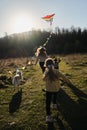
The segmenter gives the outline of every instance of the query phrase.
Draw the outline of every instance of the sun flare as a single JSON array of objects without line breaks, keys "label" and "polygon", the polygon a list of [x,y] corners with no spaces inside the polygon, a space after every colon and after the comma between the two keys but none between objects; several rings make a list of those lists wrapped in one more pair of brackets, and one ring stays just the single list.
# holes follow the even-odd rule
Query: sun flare
[{"label": "sun flare", "polygon": [[29,16],[25,15],[18,15],[20,16],[16,16],[12,21],[12,30],[14,33],[18,33],[28,31],[32,29],[34,24],[33,21]]}]

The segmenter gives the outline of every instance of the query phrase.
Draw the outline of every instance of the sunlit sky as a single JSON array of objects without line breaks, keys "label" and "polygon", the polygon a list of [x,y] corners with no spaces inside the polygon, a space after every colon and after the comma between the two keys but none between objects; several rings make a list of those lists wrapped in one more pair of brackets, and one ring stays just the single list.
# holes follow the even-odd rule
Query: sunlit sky
[{"label": "sunlit sky", "polygon": [[56,28],[54,27],[65,28],[70,28],[71,26],[78,27],[83,28],[81,29],[87,28],[87,0],[0,0],[0,37],[1,37],[5,35],[5,33],[6,31],[8,35],[15,33],[23,32],[28,31],[34,29],[46,29],[50,28],[50,24],[42,19],[40,18],[42,17],[50,14],[55,13],[54,20],[53,18],[53,22],[52,26],[54,30]]}]

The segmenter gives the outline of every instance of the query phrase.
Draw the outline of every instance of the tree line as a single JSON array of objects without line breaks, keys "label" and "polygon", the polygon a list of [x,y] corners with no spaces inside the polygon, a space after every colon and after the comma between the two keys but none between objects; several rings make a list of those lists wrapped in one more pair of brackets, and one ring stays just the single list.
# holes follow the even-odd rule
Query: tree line
[{"label": "tree line", "polygon": [[[2,38],[0,38],[0,58],[18,57],[24,57],[33,56],[37,48],[45,43],[50,34],[50,32],[49,31],[33,30],[31,31],[25,32],[9,35],[8,36],[6,32],[6,35]],[[55,32],[53,32],[51,37],[48,42],[46,46],[47,52],[49,54],[65,54],[82,53],[86,53],[87,51],[87,29],[84,29],[71,27],[70,29],[61,29],[57,28],[56,27]]]}]

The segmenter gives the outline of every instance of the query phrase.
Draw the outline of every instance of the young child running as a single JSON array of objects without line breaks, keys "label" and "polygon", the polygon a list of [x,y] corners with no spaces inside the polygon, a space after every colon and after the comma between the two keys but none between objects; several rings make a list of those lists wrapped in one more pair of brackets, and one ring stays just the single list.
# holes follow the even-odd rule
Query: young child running
[{"label": "young child running", "polygon": [[45,62],[46,68],[46,69],[43,76],[43,79],[46,83],[46,122],[52,122],[51,113],[51,108],[50,110],[51,102],[52,100],[53,102],[53,109],[57,109],[57,96],[58,92],[60,89],[60,84],[59,79],[61,78],[66,82],[69,84],[71,84],[70,80],[66,78],[63,74],[56,69],[54,69],[54,65],[53,60],[52,58],[48,58],[48,60],[47,58]]},{"label": "young child running", "polygon": [[59,69],[59,64],[61,60],[60,59],[59,57],[58,60],[55,56],[54,61],[54,67],[55,69]]}]

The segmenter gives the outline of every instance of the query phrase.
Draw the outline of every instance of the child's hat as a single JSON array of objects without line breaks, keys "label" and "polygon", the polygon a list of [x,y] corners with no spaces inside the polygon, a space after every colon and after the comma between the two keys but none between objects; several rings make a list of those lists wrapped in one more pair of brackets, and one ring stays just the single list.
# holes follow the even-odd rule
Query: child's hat
[{"label": "child's hat", "polygon": [[53,65],[53,59],[51,58],[47,58],[45,62],[45,66],[48,67],[49,65]]}]

